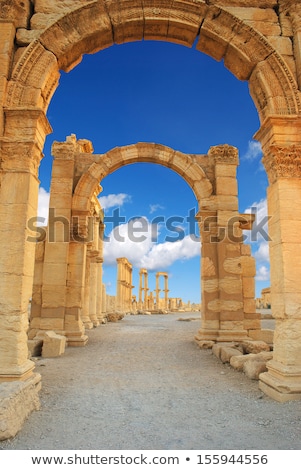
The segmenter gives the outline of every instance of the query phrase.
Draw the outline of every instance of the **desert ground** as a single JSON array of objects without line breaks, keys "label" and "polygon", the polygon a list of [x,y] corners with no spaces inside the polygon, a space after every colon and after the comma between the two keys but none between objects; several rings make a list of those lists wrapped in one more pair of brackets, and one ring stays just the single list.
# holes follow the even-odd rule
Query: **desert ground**
[{"label": "desert ground", "polygon": [[[220,362],[209,350],[200,350],[193,338],[200,326],[198,312],[163,315],[145,315],[127,316],[117,323],[108,323],[88,332],[89,342],[85,348],[67,348],[63,356],[54,359],[36,358],[36,371],[42,375],[41,410],[31,414],[20,432],[14,439],[0,443],[0,449],[69,450],[130,450],[135,449],[148,450],[251,449],[301,449],[301,402],[277,403],[263,394],[258,387],[258,382],[248,379],[245,375]],[[264,320],[265,328],[273,325],[273,320]]]}]

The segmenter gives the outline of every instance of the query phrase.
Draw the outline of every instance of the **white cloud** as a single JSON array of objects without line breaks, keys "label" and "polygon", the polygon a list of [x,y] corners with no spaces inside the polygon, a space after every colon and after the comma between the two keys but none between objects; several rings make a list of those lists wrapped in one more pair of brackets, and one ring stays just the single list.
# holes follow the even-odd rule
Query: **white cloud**
[{"label": "white cloud", "polygon": [[42,226],[46,226],[48,222],[49,205],[50,197],[50,193],[49,193],[42,187],[39,188],[38,203],[38,217],[42,219],[44,219],[38,221],[37,225]]},{"label": "white cloud", "polygon": [[243,160],[247,160],[252,161],[256,160],[260,157],[262,156],[262,150],[261,145],[259,142],[255,141],[249,141],[248,144],[248,148],[246,152],[242,157]]},{"label": "white cloud", "polygon": [[254,254],[254,256],[257,262],[262,263],[268,263],[269,261],[269,246],[267,242],[263,242],[259,244],[259,248],[258,249]]},{"label": "white cloud", "polygon": [[171,265],[175,262],[180,260],[184,261],[200,255],[200,242],[196,241],[189,235],[180,240],[173,242],[165,242],[160,244],[154,245],[150,251],[144,255],[140,262],[141,266],[144,266],[148,269],[152,270],[165,269]]},{"label": "white cloud", "polygon": [[126,203],[127,202],[131,202],[131,196],[127,194],[123,193],[118,193],[120,194],[110,194],[106,196],[102,196],[98,198],[100,204],[103,209],[108,209],[114,207],[120,207]]},{"label": "white cloud", "polygon": [[159,204],[150,204],[150,214],[154,213],[155,212],[160,209],[162,210],[165,209],[164,206],[163,206]]},{"label": "white cloud", "polygon": [[264,265],[263,265],[258,268],[256,276],[256,281],[268,281],[270,280],[270,276],[269,269]]},{"label": "white cloud", "polygon": [[121,225],[112,230],[109,236],[109,241],[104,242],[104,258],[105,264],[115,264],[117,257],[126,257],[137,268],[145,268],[149,270],[165,269],[176,261],[189,259],[194,257],[200,255],[200,243],[188,236],[174,242],[167,241],[162,243],[157,244],[153,241],[154,231],[155,227],[145,218],[136,219],[134,223],[126,224]]}]

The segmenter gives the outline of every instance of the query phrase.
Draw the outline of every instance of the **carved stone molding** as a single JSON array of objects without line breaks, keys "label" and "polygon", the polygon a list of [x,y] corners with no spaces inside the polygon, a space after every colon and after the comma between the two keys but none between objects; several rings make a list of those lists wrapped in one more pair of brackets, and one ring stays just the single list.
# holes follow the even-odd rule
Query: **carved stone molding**
[{"label": "carved stone molding", "polygon": [[263,163],[266,169],[270,185],[271,184],[276,182],[278,178],[301,178],[301,145],[283,146],[279,146],[273,145],[269,147],[269,153],[264,154]]},{"label": "carved stone molding", "polygon": [[215,163],[239,165],[238,153],[238,149],[234,147],[227,144],[223,144],[225,145],[221,145],[210,147],[210,148],[208,152],[208,156],[214,158]]}]

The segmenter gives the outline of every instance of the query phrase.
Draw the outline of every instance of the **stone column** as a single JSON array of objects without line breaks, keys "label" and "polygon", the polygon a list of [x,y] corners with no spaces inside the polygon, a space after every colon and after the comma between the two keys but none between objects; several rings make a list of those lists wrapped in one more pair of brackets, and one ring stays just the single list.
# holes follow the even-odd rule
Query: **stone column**
[{"label": "stone column", "polygon": [[142,309],[147,310],[148,306],[148,299],[147,301],[148,295],[148,273],[146,269],[141,268],[139,274],[139,306],[138,304],[139,309]]},{"label": "stone column", "polygon": [[106,285],[104,284],[102,284],[102,311],[103,317],[105,317],[107,312],[106,297],[107,299],[106,289]]},{"label": "stone column", "polygon": [[84,243],[72,241],[69,243],[68,266],[67,289],[65,315],[65,333],[68,342],[68,346],[85,346],[88,340],[82,318],[82,314],[84,306],[85,282],[87,249],[87,245]]},{"label": "stone column", "polygon": [[202,326],[196,339],[201,340],[228,341],[239,341],[247,338],[244,322],[244,302],[242,280],[241,248],[243,241],[242,236],[241,217],[238,211],[237,184],[236,174],[238,162],[238,153],[236,148],[226,145],[211,147],[208,153],[208,158],[214,169],[214,181],[215,193],[208,201],[199,201],[201,210],[197,217],[199,221],[202,244]]},{"label": "stone column", "polygon": [[[1,306],[0,319],[0,381],[13,380],[24,380],[32,374],[34,363],[28,359],[27,337],[29,300],[32,294],[36,239],[36,221],[39,183],[38,172],[45,137],[51,130],[44,113],[39,108],[25,109],[5,109],[5,123],[4,138],[0,137],[0,158],[1,162],[0,193],[1,208],[0,219],[0,274],[1,278],[0,289]],[[4,31],[1,24],[1,39]],[[4,42],[4,47],[8,47],[8,43]],[[5,41],[9,40],[8,36]]]},{"label": "stone column", "polygon": [[160,273],[156,273],[156,309],[160,309],[160,284],[159,279]]},{"label": "stone column", "polygon": [[89,309],[90,315],[89,315],[94,327],[100,326],[99,325],[99,321],[97,315],[97,293],[98,271],[98,266],[97,259],[98,251],[94,251],[91,258],[90,271],[90,290],[89,294],[90,296],[90,300]]},{"label": "stone column", "polygon": [[268,211],[271,216],[269,222],[271,278],[271,297],[272,313],[276,320],[276,327],[274,333],[274,347],[273,360],[267,364],[268,372],[260,375],[260,388],[268,395],[277,400],[282,402],[301,398],[301,281],[301,264],[300,259],[301,243],[300,239],[301,219],[301,119],[276,117],[269,119],[256,136],[261,140],[264,153],[264,164],[269,178],[268,199]]},{"label": "stone column", "polygon": [[82,315],[82,320],[84,325],[86,329],[92,329],[93,327],[93,323],[90,317],[90,279],[91,263],[91,259],[90,250],[89,249],[87,250],[86,263],[85,278],[84,297],[84,301]]},{"label": "stone column", "polygon": [[169,293],[168,286],[168,274],[166,274],[168,273],[164,274],[164,289],[165,299],[164,297],[165,303],[165,309],[168,309],[168,291]]},{"label": "stone column", "polygon": [[123,279],[124,273],[124,258],[118,258],[117,260],[116,258],[117,264],[117,276],[116,297],[116,308],[118,311],[123,312],[124,310],[124,303],[123,305],[124,299]]}]

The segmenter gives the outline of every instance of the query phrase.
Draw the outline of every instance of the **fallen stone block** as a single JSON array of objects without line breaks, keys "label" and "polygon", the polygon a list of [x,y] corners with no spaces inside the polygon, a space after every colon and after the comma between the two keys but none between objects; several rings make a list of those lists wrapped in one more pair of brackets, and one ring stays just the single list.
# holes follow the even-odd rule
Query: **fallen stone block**
[{"label": "fallen stone block", "polygon": [[215,343],[214,341],[198,340],[197,337],[195,338],[197,342],[200,349],[212,349],[212,347],[213,347]]},{"label": "fallen stone block", "polygon": [[261,373],[267,371],[266,362],[268,361],[257,360],[259,359],[253,358],[255,359],[250,359],[244,363],[243,367],[243,371],[246,375],[249,378],[253,380],[258,380]]},{"label": "fallen stone block", "polygon": [[52,331],[48,331],[43,334],[43,338],[42,357],[45,358],[57,357],[63,354],[64,354],[66,346],[66,337],[61,335],[59,335]]},{"label": "fallen stone block", "polygon": [[220,358],[223,363],[230,363],[230,359],[234,356],[241,356],[242,354],[238,349],[229,347],[221,347],[220,354]]},{"label": "fallen stone block", "polygon": [[239,371],[243,371],[243,367],[246,361],[247,361],[252,357],[257,356],[254,354],[244,354],[246,355],[241,354],[241,355],[232,356],[230,360],[230,364],[235,370]]},{"label": "fallen stone block", "polygon": [[256,354],[261,352],[264,351],[270,351],[270,346],[266,343],[263,341],[257,341],[247,340],[242,342],[243,352],[246,354],[252,353]]}]

